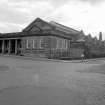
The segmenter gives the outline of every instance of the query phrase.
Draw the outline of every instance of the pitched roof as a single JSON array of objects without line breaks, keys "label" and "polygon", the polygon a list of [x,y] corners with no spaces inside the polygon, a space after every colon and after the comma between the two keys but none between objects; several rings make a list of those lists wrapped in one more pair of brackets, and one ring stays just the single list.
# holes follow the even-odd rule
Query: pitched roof
[{"label": "pitched roof", "polygon": [[75,41],[79,39],[79,40],[83,40],[85,35],[84,36],[84,32],[82,30],[80,31],[74,29],[63,25],[53,21],[50,21],[52,22],[48,22],[53,26],[55,26],[55,30],[62,33],[66,36],[68,36],[74,40],[75,40]]},{"label": "pitched roof", "polygon": [[[36,18],[33,22],[28,25],[23,31],[24,32],[33,32],[31,30],[33,29],[34,30],[36,26],[37,30],[39,29],[41,32],[46,32],[46,29],[49,33],[49,31],[53,33],[62,34],[66,37],[71,37],[69,38],[74,37],[75,38],[76,37],[80,37],[82,33],[80,33],[82,32],[69,27],[63,25],[53,21],[49,22],[47,22],[39,18]],[[46,27],[48,28],[45,28]]]},{"label": "pitched roof", "polygon": [[43,29],[43,24],[47,24],[46,25],[50,26],[51,29],[53,27],[50,25],[45,21],[39,18],[36,18],[33,22],[28,25],[23,31],[26,31],[24,32],[29,31],[34,27],[36,27],[40,29],[41,32]]},{"label": "pitched roof", "polygon": [[43,27],[44,26],[38,26],[38,22],[40,22],[41,24],[44,23],[42,24],[47,24],[49,27],[54,29],[58,31],[64,32],[66,34],[77,34],[81,32],[82,31],[79,31],[69,27],[63,25],[53,21],[49,22],[47,22],[39,18],[36,18],[33,22],[28,25],[23,31],[30,31],[30,29],[33,29],[31,28],[36,27],[40,29],[41,31]]},{"label": "pitched roof", "polygon": [[28,36],[31,35],[36,35],[34,36],[39,35],[50,35],[62,37],[71,39],[76,40],[80,39],[83,33],[80,31],[78,31],[69,27],[62,25],[58,23],[51,21],[53,22],[47,22],[39,18],[36,18],[33,22],[28,25],[25,29],[22,30],[24,31],[17,33],[7,33],[0,35],[0,37],[8,37],[6,36],[10,37],[23,36],[21,37],[28,35]]},{"label": "pitched roof", "polygon": [[56,30],[62,31],[68,34],[77,34],[81,32],[74,29],[63,25],[53,21],[52,21],[48,23],[56,27]]}]

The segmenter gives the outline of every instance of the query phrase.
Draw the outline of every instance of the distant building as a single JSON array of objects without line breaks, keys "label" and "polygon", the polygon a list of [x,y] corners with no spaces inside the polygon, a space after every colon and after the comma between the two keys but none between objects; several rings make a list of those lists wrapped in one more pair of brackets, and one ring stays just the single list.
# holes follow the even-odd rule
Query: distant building
[{"label": "distant building", "polygon": [[79,58],[82,56],[80,55],[84,53],[84,36],[83,31],[78,31],[76,30],[65,26],[57,23],[55,22],[47,22],[39,18],[37,18],[37,19],[27,26],[22,32],[10,33],[5,33],[0,35],[0,53],[5,54],[9,54],[29,56],[38,57],[51,58],[58,59],[71,58],[69,59]]}]

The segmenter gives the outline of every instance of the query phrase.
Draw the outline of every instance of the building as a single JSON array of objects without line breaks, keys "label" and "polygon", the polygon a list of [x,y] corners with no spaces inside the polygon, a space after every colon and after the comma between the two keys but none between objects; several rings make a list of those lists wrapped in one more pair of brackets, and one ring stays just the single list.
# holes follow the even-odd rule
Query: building
[{"label": "building", "polygon": [[22,32],[10,33],[6,33],[0,34],[0,53],[3,54],[10,54],[28,56],[40,57],[56,59],[72,59],[79,58],[82,56],[80,55],[84,53],[84,42],[83,37],[84,39],[84,35],[83,31],[78,31],[74,29],[67,27],[52,21],[53,22],[47,22],[39,18],[36,19],[24,29],[23,28]]}]

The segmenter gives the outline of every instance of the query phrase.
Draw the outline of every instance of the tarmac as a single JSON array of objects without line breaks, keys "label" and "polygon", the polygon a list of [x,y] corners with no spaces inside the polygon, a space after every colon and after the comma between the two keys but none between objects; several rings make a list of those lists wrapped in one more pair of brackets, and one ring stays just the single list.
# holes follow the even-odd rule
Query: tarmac
[{"label": "tarmac", "polygon": [[17,59],[23,59],[37,61],[49,61],[58,62],[71,63],[87,63],[95,61],[105,61],[105,58],[100,58],[86,59],[72,60],[64,60],[52,59],[42,58],[38,58],[29,56],[25,56],[11,55],[5,55],[1,54],[1,57],[11,57]]}]

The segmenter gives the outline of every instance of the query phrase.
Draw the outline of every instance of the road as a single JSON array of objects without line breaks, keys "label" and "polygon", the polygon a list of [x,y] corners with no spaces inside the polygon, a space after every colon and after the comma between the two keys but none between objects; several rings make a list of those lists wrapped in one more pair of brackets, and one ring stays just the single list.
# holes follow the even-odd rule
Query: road
[{"label": "road", "polygon": [[100,60],[91,61],[85,62],[80,62],[76,63],[70,62],[40,61],[37,61],[29,59],[23,59],[8,57],[0,57],[0,105],[105,105],[105,63],[104,59]]}]

